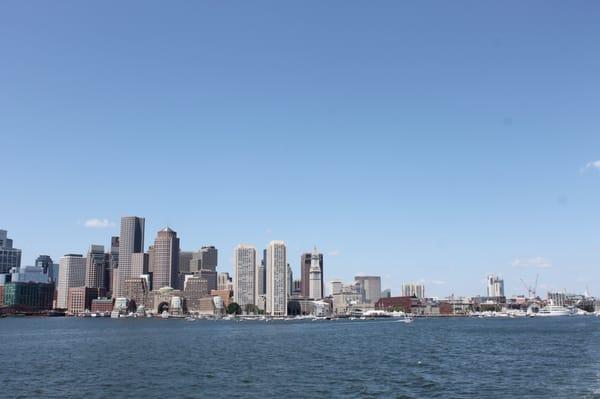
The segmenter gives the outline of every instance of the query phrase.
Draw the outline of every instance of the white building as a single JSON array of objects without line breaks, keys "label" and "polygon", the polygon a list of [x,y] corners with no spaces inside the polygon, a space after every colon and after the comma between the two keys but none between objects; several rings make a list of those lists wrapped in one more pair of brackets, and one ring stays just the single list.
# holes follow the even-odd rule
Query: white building
[{"label": "white building", "polygon": [[359,283],[364,303],[369,304],[373,304],[381,298],[381,280],[380,276],[356,276],[354,281]]},{"label": "white building", "polygon": [[425,286],[422,284],[408,283],[410,284],[406,284],[402,285],[401,290],[402,296],[407,296],[419,298],[424,298],[425,296]]},{"label": "white building", "polygon": [[247,305],[254,305],[256,302],[255,294],[256,274],[256,258],[257,254],[255,246],[239,244],[234,251],[234,271],[235,275],[234,290],[234,301],[238,303],[243,311]]},{"label": "white building", "polygon": [[487,276],[487,297],[504,297],[504,280],[495,275],[491,274]]},{"label": "white building", "polygon": [[266,313],[275,316],[283,316],[287,315],[287,298],[288,294],[287,290],[288,286],[287,277],[287,262],[286,247],[284,241],[271,241],[267,249],[266,270],[267,275],[266,306]]},{"label": "white building", "polygon": [[67,307],[68,289],[76,287],[81,287],[85,285],[86,271],[86,258],[79,254],[68,254],[60,258],[59,274],[57,292],[57,302],[56,307],[66,309]]},{"label": "white building", "polygon": [[322,284],[320,262],[320,258],[316,246],[315,247],[311,259],[311,266],[309,270],[309,283],[310,281],[309,290],[309,297],[315,300],[322,299],[323,295],[322,290]]}]

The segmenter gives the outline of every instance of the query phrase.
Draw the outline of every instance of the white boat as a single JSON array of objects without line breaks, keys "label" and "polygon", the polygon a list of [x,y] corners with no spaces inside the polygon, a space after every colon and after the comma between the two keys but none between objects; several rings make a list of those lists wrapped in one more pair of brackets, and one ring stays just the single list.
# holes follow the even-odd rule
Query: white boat
[{"label": "white boat", "polygon": [[542,317],[559,316],[568,316],[572,314],[570,310],[564,307],[555,305],[547,305],[541,309],[537,312],[536,316]]},{"label": "white boat", "polygon": [[407,317],[402,318],[398,320],[395,322],[406,323],[408,324],[413,322],[415,320],[411,317],[405,316]]},{"label": "white boat", "polygon": [[110,315],[111,318],[119,318],[120,316],[120,315],[119,311],[115,310],[116,311],[112,311]]},{"label": "white boat", "polygon": [[169,313],[167,311],[163,311],[161,315],[161,318],[166,319],[170,318],[169,317]]}]

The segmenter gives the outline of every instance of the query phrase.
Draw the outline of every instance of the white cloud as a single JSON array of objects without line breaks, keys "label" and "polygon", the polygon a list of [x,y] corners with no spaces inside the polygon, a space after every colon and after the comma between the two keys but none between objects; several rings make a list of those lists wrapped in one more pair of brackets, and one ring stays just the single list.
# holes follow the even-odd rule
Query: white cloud
[{"label": "white cloud", "polygon": [[92,218],[85,221],[84,226],[88,228],[94,228],[99,229],[111,227],[115,226],[115,223],[110,221],[107,219]]},{"label": "white cloud", "polygon": [[600,160],[595,160],[597,161],[591,161],[586,164],[581,170],[581,172],[584,172],[588,170],[589,169],[596,169],[600,170]]},{"label": "white cloud", "polygon": [[431,284],[438,285],[445,285],[446,283],[446,281],[440,280],[430,280]]},{"label": "white cloud", "polygon": [[336,249],[331,251],[327,254],[330,256],[335,257],[333,256],[338,256],[340,255],[340,251]]},{"label": "white cloud", "polygon": [[526,268],[526,267],[539,268],[548,268],[552,267],[551,261],[544,258],[545,257],[537,256],[536,257],[526,258],[516,258],[511,262],[512,266]]}]

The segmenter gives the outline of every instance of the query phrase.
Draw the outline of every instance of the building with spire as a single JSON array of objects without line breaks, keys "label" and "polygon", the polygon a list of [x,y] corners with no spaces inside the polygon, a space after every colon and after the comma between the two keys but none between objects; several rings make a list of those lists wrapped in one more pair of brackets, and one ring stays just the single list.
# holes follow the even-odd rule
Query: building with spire
[{"label": "building with spire", "polygon": [[322,274],[320,266],[322,255],[318,253],[316,246],[315,245],[311,258],[311,265],[309,271],[309,298],[316,300],[322,299],[323,295],[322,284]]},{"label": "building with spire", "polygon": [[[307,298],[310,297],[310,270],[312,263],[313,253],[308,252],[301,254],[301,268],[300,272],[301,288],[301,295]],[[321,292],[324,293],[325,292],[324,288],[323,275],[324,270],[323,267],[323,254],[319,252],[319,264],[321,272]]]}]

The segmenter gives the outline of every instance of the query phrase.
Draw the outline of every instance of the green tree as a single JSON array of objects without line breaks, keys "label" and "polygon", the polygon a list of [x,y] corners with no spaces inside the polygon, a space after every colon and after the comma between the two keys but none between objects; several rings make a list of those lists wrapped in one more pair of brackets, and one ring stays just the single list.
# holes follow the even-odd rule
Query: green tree
[{"label": "green tree", "polygon": [[238,315],[242,313],[242,309],[241,309],[240,305],[235,302],[231,302],[227,307],[227,314],[234,314]]}]

